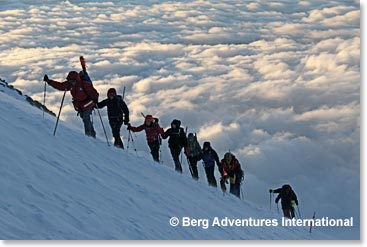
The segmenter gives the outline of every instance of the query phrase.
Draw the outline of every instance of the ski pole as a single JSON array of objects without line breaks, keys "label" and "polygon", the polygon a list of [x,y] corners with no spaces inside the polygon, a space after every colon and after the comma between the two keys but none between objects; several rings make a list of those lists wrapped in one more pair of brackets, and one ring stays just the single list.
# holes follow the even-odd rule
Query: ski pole
[{"label": "ski pole", "polygon": [[103,122],[100,112],[98,108],[96,108],[101,122],[102,126],[106,139],[107,145],[110,146],[107,135]]},{"label": "ski pole", "polygon": [[57,118],[57,119],[54,130],[53,135],[54,136],[55,136],[59,120],[63,104],[66,92],[66,90],[65,88],[61,103],[59,111]]},{"label": "ski pole", "polygon": [[46,93],[46,80],[44,83],[44,92],[43,107],[43,119],[44,117],[45,107]]},{"label": "ski pole", "polygon": [[242,200],[244,200],[244,196],[243,191],[240,185],[240,188]]}]

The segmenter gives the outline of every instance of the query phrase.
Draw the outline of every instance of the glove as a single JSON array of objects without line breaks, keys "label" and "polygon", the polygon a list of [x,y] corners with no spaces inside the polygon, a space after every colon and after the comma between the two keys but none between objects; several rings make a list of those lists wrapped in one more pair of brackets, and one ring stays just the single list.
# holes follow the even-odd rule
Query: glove
[{"label": "glove", "polygon": [[129,125],[129,120],[127,119],[124,120],[124,125]]},{"label": "glove", "polygon": [[279,200],[279,198],[276,198],[275,201],[276,204],[278,204]]},{"label": "glove", "polygon": [[92,101],[96,104],[98,104],[98,99],[94,99],[96,98],[92,99]]},{"label": "glove", "polygon": [[131,124],[129,122],[127,125],[127,130],[131,130]]},{"label": "glove", "polygon": [[273,190],[271,189],[269,189],[269,193],[273,193]]},{"label": "glove", "polygon": [[43,80],[48,83],[49,81],[48,75],[46,74],[45,73],[44,78]]}]

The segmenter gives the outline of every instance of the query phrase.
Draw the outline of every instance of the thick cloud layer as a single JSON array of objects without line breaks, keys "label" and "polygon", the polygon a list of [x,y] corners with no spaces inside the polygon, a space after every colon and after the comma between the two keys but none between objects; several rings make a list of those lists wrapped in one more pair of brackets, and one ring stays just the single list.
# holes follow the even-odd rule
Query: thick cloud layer
[{"label": "thick cloud layer", "polygon": [[[126,100],[130,109],[132,125],[142,123],[141,111],[159,117],[162,125],[167,128],[173,118],[179,118],[189,131],[198,133],[199,142],[210,141],[221,156],[229,149],[239,158],[247,174],[244,186],[246,198],[268,207],[268,189],[290,182],[299,195],[301,207],[306,218],[315,210],[321,215],[340,217],[359,217],[360,153],[360,18],[359,1],[272,1],[204,1],[198,0],[174,2],[153,0],[142,3],[134,1],[32,1],[23,2],[3,1],[0,8],[0,76],[37,100],[43,100],[43,76],[46,72],[52,79],[63,81],[68,71],[80,68],[78,57],[83,54],[88,61],[90,74],[103,99],[108,88],[114,87],[121,93],[126,86]],[[69,95],[61,118],[81,127],[81,122],[72,108]],[[47,105],[57,113],[62,93],[48,87]],[[136,145],[139,150],[148,151],[143,134],[137,134]],[[165,142],[163,148],[164,165],[173,166]],[[96,127],[101,138],[103,133],[95,116]]]}]

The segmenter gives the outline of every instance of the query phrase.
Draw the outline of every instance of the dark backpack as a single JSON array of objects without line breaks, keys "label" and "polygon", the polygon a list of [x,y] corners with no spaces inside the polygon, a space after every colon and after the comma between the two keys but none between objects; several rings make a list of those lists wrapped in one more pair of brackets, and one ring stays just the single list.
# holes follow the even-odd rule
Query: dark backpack
[{"label": "dark backpack", "polygon": [[190,133],[187,139],[187,146],[189,150],[189,157],[194,157],[199,156],[202,152],[201,148],[197,140],[197,136],[192,134],[190,136]]}]

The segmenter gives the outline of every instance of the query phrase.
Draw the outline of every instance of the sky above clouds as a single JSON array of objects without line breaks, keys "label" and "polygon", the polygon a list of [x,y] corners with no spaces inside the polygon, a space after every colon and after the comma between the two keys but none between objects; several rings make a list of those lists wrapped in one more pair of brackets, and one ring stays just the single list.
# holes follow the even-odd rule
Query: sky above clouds
[{"label": "sky above clouds", "polygon": [[[141,112],[159,117],[161,125],[166,128],[175,117],[192,132],[198,133],[199,142],[210,141],[221,156],[230,149],[239,159],[247,174],[244,186],[245,197],[263,207],[268,207],[268,190],[289,182],[298,194],[301,208],[306,216],[315,210],[324,215],[342,217],[359,216],[360,152],[360,1],[300,1],[282,0],[269,2],[264,0],[246,1],[231,0],[153,1],[39,1],[2,1],[0,8],[0,76],[36,100],[43,101],[43,75],[47,73],[51,79],[63,81],[70,70],[80,70],[79,56],[84,55],[87,60],[89,73],[103,100],[109,87],[115,87],[120,94],[126,86],[126,101],[130,109],[132,125],[143,123]],[[72,97],[67,96],[61,119],[83,128],[70,102]],[[62,93],[48,87],[46,105],[54,111],[58,111]],[[139,150],[148,151],[143,134],[137,134],[136,145]],[[165,141],[163,147],[164,165],[173,166]],[[104,137],[96,115],[95,123],[99,136]]]}]

